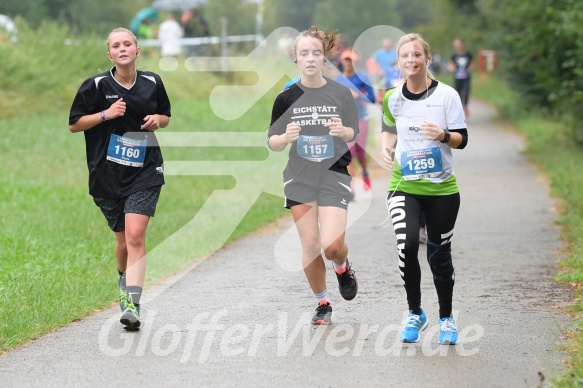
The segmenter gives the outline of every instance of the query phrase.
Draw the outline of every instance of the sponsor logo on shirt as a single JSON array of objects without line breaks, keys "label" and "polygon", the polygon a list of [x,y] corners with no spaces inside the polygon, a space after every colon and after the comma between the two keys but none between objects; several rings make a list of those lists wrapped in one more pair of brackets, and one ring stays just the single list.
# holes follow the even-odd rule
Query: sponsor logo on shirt
[{"label": "sponsor logo on shirt", "polygon": [[327,123],[332,121],[332,117],[339,117],[339,113],[337,113],[338,106],[305,106],[303,107],[299,107],[293,108],[293,113],[291,117],[293,122],[300,126],[310,126],[324,125]]},{"label": "sponsor logo on shirt", "polygon": [[117,95],[106,95],[105,98],[110,99],[110,98],[113,99],[115,98],[116,99],[120,97]]}]

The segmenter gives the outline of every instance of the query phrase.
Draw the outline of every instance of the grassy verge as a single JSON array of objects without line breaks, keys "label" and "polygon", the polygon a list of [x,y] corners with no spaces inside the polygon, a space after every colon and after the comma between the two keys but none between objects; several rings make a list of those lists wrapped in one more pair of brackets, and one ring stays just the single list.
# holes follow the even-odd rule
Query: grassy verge
[{"label": "grassy verge", "polygon": [[[115,260],[113,254],[114,238],[100,212],[87,192],[87,172],[83,134],[70,134],[67,127],[69,105],[80,82],[104,67],[78,74],[43,69],[41,76],[62,77],[50,82],[70,85],[60,89],[51,84],[39,87],[50,88],[54,92],[41,94],[38,104],[20,106],[20,111],[15,111],[16,104],[8,103],[0,108],[0,152],[3,162],[0,178],[0,299],[0,353],[112,303],[117,295]],[[260,187],[267,173],[280,177],[279,165],[273,164],[259,175],[249,171],[244,182],[239,182],[225,174],[189,175],[168,174],[156,214],[148,230],[148,251],[161,251],[164,242],[177,235],[200,211],[208,199],[217,191],[231,190],[235,194],[234,203],[224,202],[215,209],[217,216],[201,219],[204,227],[197,230],[196,236],[188,236],[194,248],[169,260],[162,260],[160,254],[149,260],[147,285],[151,285],[217,249],[210,241],[218,228],[224,235],[227,243],[283,215],[280,197],[259,191],[250,203],[237,203],[240,192],[233,189],[244,183],[245,187]],[[173,117],[168,132],[259,132],[267,129],[273,100],[282,85],[276,85],[238,120],[226,121],[214,115],[209,106],[208,96],[213,86],[224,81],[211,75],[188,72],[182,68],[165,74],[146,59],[139,68],[153,70],[161,74],[173,104]],[[242,161],[262,161],[268,154],[263,141],[256,147],[237,147],[235,142],[233,147],[162,147],[168,171],[174,161],[226,161],[235,165]],[[23,83],[19,89],[0,83],[0,96],[15,93],[14,101],[26,101],[39,92],[38,87]],[[39,52],[9,53],[1,67],[11,66],[22,55],[39,56]],[[234,221],[227,216],[233,212],[231,206],[246,206],[244,216]],[[36,78],[35,73],[22,71],[15,79]],[[38,50],[52,48],[68,51],[67,47],[52,46]],[[46,32],[51,36],[63,34],[58,30]],[[103,46],[98,54],[106,58]]]},{"label": "grassy verge", "polygon": [[[581,188],[583,184],[583,151],[570,137],[570,132],[562,120],[542,111],[524,114],[519,102],[519,96],[502,83],[494,78],[476,78],[473,87],[473,95],[494,105],[502,117],[510,120],[514,128],[525,135],[528,141],[527,154],[548,176],[553,195],[561,199],[559,224],[562,226],[563,236],[567,242],[563,258],[559,263],[560,270],[556,276],[557,281],[572,284],[578,291],[583,283],[583,192]],[[583,376],[583,303],[580,293],[576,292],[573,301],[572,310],[574,326],[572,332],[566,333],[569,339],[566,348],[570,355],[568,372],[563,376],[557,377],[553,384],[560,387],[580,386]]]}]

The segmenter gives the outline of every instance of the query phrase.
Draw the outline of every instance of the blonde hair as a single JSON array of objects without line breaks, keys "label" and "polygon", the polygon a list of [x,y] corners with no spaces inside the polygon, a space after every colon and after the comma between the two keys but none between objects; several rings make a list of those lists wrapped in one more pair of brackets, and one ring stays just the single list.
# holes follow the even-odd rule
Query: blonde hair
[{"label": "blonde hair", "polygon": [[109,34],[105,43],[108,49],[109,49],[109,45],[110,39],[112,35],[119,32],[123,32],[127,33],[131,36],[133,40],[137,47],[137,39],[136,37],[131,30],[128,29],[123,27],[116,27],[118,28],[114,28]]},{"label": "blonde hair", "polygon": [[340,37],[336,29],[329,34],[322,30],[318,30],[316,26],[311,26],[310,29],[305,30],[301,31],[299,35],[295,39],[292,52],[292,57],[295,58],[296,56],[296,51],[298,40],[303,37],[310,37],[315,38],[321,41],[323,46],[323,53],[326,58],[335,53],[338,46],[338,41]]},{"label": "blonde hair", "polygon": [[[410,33],[401,37],[398,42],[397,47],[397,58],[399,58],[399,54],[401,47],[405,44],[414,41],[418,41],[421,45],[425,56],[429,61],[431,57],[430,51],[430,47],[429,45],[420,34],[414,33]],[[427,67],[427,76],[432,79],[435,79],[432,73],[431,73]]]}]

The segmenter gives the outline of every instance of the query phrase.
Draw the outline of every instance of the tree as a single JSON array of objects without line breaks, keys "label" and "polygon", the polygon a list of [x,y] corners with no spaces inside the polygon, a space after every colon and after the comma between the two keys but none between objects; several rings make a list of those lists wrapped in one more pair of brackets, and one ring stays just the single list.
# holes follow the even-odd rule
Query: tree
[{"label": "tree", "polygon": [[533,2],[508,2],[504,0],[486,0],[474,1],[448,0],[450,16],[442,16],[448,23],[448,29],[456,32],[458,25],[455,19],[466,21],[470,19],[475,22],[471,24],[466,23],[464,29],[473,42],[496,50],[498,55],[499,73],[508,81],[509,85],[520,93],[523,104],[531,109],[541,109],[548,114],[553,114],[567,122],[565,126],[574,130],[573,138],[583,143],[583,130],[580,124],[583,120],[583,29],[583,2],[576,0],[549,0]]},{"label": "tree", "polygon": [[396,0],[395,7],[395,11],[397,15],[397,25],[395,26],[406,32],[416,31],[416,32],[433,22],[434,8],[434,3],[423,0]]},{"label": "tree", "polygon": [[455,8],[458,11],[463,13],[468,16],[474,14],[474,15],[478,13],[478,8],[476,2],[476,0],[450,0],[452,4]]},{"label": "tree", "polygon": [[67,25],[78,32],[94,32],[103,35],[115,27],[122,26],[128,26],[131,19],[140,9],[150,5],[151,0],[134,0],[125,2],[117,0],[102,0],[98,1],[90,0],[20,0],[18,1],[9,1],[2,5],[2,12],[13,18],[20,16],[34,28],[39,26],[44,21],[57,21]]},{"label": "tree", "polygon": [[228,35],[246,35],[255,33],[255,24],[257,8],[257,4],[243,0],[210,0],[204,9],[204,15],[210,26],[211,35],[220,36],[222,26],[221,21],[224,16],[228,23]]},{"label": "tree", "polygon": [[264,34],[268,35],[274,30],[281,27],[291,27],[300,31],[309,28],[313,23],[313,16],[316,2],[312,0],[266,0],[264,4],[265,13],[264,11],[265,22]]},{"label": "tree", "polygon": [[348,44],[351,46],[361,33],[374,26],[386,25],[397,26],[397,19],[393,0],[369,0],[360,7],[355,8],[354,1],[348,0],[326,0],[318,3],[315,10],[314,22],[319,28],[329,30],[338,29]]}]

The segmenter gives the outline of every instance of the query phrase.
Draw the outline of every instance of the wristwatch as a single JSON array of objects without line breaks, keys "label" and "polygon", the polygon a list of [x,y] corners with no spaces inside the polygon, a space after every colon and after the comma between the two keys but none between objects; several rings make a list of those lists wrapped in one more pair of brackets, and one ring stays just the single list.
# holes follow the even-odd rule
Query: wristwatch
[{"label": "wristwatch", "polygon": [[448,129],[444,129],[444,139],[441,141],[440,142],[445,144],[449,142],[450,138],[450,133]]}]

